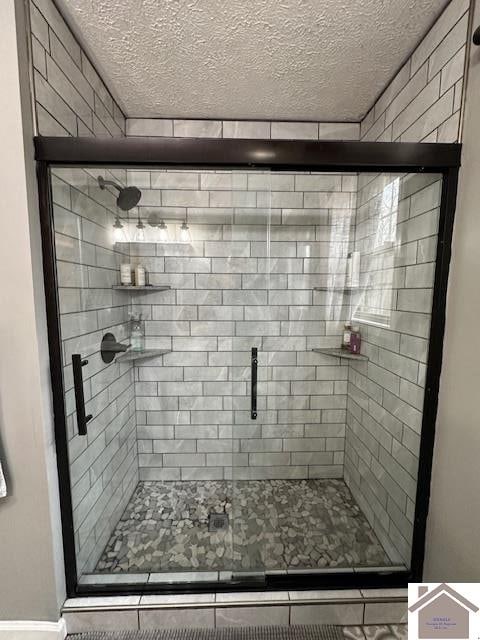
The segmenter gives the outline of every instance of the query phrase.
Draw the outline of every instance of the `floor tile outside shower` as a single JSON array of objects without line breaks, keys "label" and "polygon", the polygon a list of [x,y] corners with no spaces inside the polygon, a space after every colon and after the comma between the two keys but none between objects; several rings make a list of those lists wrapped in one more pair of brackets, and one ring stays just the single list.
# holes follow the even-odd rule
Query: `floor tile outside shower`
[{"label": "floor tile outside shower", "polygon": [[348,626],[343,628],[345,640],[406,640],[408,635],[408,628],[406,624],[387,624],[383,625]]},{"label": "floor tile outside shower", "polygon": [[[95,570],[100,573],[184,571],[257,570],[313,569],[352,567],[389,566],[391,562],[343,480],[333,479],[309,480],[140,482],[122,517],[118,523]],[[209,517],[211,513],[229,515],[229,526],[225,531],[209,532]]]}]

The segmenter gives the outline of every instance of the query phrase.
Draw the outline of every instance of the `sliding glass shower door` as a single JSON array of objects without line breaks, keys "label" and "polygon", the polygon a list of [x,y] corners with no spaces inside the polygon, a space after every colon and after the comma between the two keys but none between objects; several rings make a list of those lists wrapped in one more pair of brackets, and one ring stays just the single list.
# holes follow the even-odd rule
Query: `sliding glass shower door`
[{"label": "sliding glass shower door", "polygon": [[[250,329],[259,320],[257,310],[266,308],[268,301],[268,263],[267,244],[270,213],[269,172],[204,170],[165,170],[73,169],[55,168],[52,173],[53,216],[69,464],[77,571],[81,584],[209,581],[227,580],[240,568],[262,570],[263,554],[259,554],[259,541],[244,537],[236,519],[242,509],[243,492],[237,491],[237,466],[250,455],[247,450],[240,451],[239,437],[260,436],[257,425],[250,419],[250,352],[255,345],[261,347],[262,334],[251,335]],[[261,387],[258,408],[266,411],[266,389]],[[258,375],[263,384],[265,366]]]},{"label": "sliding glass shower door", "polygon": [[[317,572],[406,571],[410,567],[429,347],[442,181],[438,174],[347,173],[206,168],[144,167],[140,169],[57,167],[51,169],[53,246],[63,391],[64,443],[68,458],[63,483],[69,502],[64,517],[73,540],[73,558],[79,585],[87,585],[267,582],[274,576]],[[342,347],[346,333],[362,341],[356,354]]]},{"label": "sliding glass shower door", "polygon": [[[348,570],[364,558],[350,553],[352,534],[362,533],[356,514],[349,509],[351,497],[343,479],[343,471],[348,369],[346,362],[329,354],[332,349],[339,348],[344,321],[349,316],[344,292],[348,258],[353,249],[357,174],[326,174],[299,172],[271,172],[251,179],[269,186],[270,207],[265,219],[258,217],[254,235],[247,235],[256,273],[243,279],[256,290],[246,300],[243,322],[236,322],[237,344],[244,349],[245,373],[249,378],[247,388],[249,411],[234,412],[234,428],[239,454],[234,459],[234,528],[234,550],[243,570],[257,575],[344,568]],[[385,557],[379,554],[377,565],[381,565]]]}]

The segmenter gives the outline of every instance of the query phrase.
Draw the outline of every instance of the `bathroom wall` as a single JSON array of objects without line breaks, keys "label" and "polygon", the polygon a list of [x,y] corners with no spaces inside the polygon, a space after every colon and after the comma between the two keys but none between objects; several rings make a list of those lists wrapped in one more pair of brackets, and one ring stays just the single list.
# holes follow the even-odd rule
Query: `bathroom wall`
[{"label": "bathroom wall", "polygon": [[28,75],[23,4],[12,0],[1,0],[0,5],[0,75],[3,81],[0,96],[0,137],[2,144],[0,171],[5,185],[0,220],[0,259],[3,277],[0,296],[3,312],[0,317],[0,339],[2,356],[0,362],[0,455],[7,482],[8,496],[0,501],[0,616],[3,636],[17,635],[19,622],[14,623],[9,634],[9,625],[3,621],[37,620],[58,621],[60,606],[64,599],[64,574],[50,382],[41,258],[41,249],[32,138],[33,134],[32,114],[28,90]]},{"label": "bathroom wall", "polygon": [[52,0],[28,0],[30,15],[32,69],[36,119],[38,134],[48,136],[123,136],[125,132],[125,118],[120,107],[107,88],[54,4]]},{"label": "bathroom wall", "polygon": [[[466,102],[464,138],[452,256],[446,314],[446,328],[433,465],[432,488],[427,533],[424,579],[430,581],[455,581],[476,582],[480,573],[480,555],[478,551],[478,533],[480,525],[478,466],[480,443],[478,424],[478,391],[480,387],[479,349],[475,340],[471,340],[472,319],[477,318],[480,311],[480,289],[477,284],[480,271],[480,252],[476,249],[480,235],[480,218],[478,214],[478,204],[480,196],[480,155],[478,143],[480,136],[480,52],[478,47],[472,47],[470,54],[470,66]],[[473,24],[476,29],[480,21],[480,2],[476,0]]]},{"label": "bathroom wall", "polygon": [[368,363],[351,363],[349,371],[346,442],[345,447],[345,479],[380,540],[394,561],[410,562],[417,474],[431,308],[432,302],[441,183],[437,175],[413,174],[404,176],[363,174],[359,176],[355,238],[355,249],[361,252],[361,293],[356,296],[353,316],[360,326],[363,339],[362,352],[369,357]]},{"label": "bathroom wall", "polygon": [[[152,284],[171,285],[172,291],[135,293],[133,310],[141,311],[146,321],[147,346],[170,349],[172,353],[135,366],[140,479],[219,479],[231,477],[233,461],[235,479],[274,478],[342,477],[343,471],[347,367],[334,359],[311,352],[312,347],[339,346],[342,325],[348,314],[341,293],[313,291],[313,287],[333,282],[332,273],[338,273],[336,284],[343,285],[347,253],[352,247],[357,175],[273,174],[254,172],[172,171],[130,172],[129,183],[142,187],[140,214],[144,220],[154,213],[166,220],[174,240],[176,227],[188,216],[193,244],[131,244],[132,261],[146,265]],[[250,348],[259,347],[258,421],[250,420]]]},{"label": "bathroom wall", "polygon": [[469,0],[453,0],[447,7],[366,115],[362,122],[360,139],[364,141],[437,142],[455,142],[461,139],[460,124],[462,104],[462,97],[468,24]]},{"label": "bathroom wall", "polygon": [[[125,293],[112,290],[112,286],[117,283],[119,264],[126,259],[113,245],[112,234],[114,195],[108,191],[101,191],[96,180],[98,174],[125,183],[125,171],[115,171],[114,175],[105,170],[61,169],[53,169],[52,183],[62,345],[64,367],[65,397],[76,550],[79,572],[87,572],[93,569],[114,527],[132,494],[138,480],[133,369],[131,364],[105,363],[101,360],[100,345],[103,335],[110,330],[119,341],[128,336],[128,298]],[[88,424],[88,436],[79,436],[77,428],[71,359],[72,353],[79,353],[89,361],[83,370],[86,411],[94,417]]]}]

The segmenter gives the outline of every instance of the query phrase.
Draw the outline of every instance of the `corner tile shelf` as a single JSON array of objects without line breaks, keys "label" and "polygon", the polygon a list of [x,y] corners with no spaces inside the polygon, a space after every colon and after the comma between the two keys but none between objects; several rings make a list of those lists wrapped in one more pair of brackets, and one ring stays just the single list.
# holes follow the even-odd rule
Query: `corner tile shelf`
[{"label": "corner tile shelf", "polygon": [[329,291],[345,293],[345,294],[350,293],[361,290],[361,287],[331,287],[325,286],[327,287],[314,287],[313,290],[316,291],[327,292]]},{"label": "corner tile shelf", "polygon": [[116,357],[116,362],[130,362],[147,359],[153,358],[164,355],[171,352],[171,350],[159,349],[148,349],[143,351],[128,351]]},{"label": "corner tile shelf", "polygon": [[361,354],[353,354],[343,349],[339,348],[313,348],[312,351],[323,355],[327,355],[332,357],[336,357],[348,360],[367,361],[370,359],[366,356]]},{"label": "corner tile shelf", "polygon": [[130,291],[128,292],[137,291],[162,291],[171,290],[171,286],[168,285],[164,286],[147,285],[145,286],[123,285],[116,285],[112,287],[115,290]]}]

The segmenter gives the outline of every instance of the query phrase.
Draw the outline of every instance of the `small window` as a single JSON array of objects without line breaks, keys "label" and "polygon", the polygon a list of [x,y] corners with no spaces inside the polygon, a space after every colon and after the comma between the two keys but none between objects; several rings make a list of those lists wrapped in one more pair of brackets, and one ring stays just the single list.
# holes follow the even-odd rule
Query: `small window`
[{"label": "small window", "polygon": [[[362,240],[361,263],[360,269],[361,273],[362,292],[358,305],[353,314],[353,319],[365,323],[389,328],[391,312],[394,305],[395,273],[395,260],[397,237],[397,225],[399,202],[400,178],[381,175],[377,178],[383,183],[378,185],[379,191],[373,195],[371,199],[364,203],[362,212],[364,231],[364,236]],[[385,178],[389,179],[385,185]]]}]

